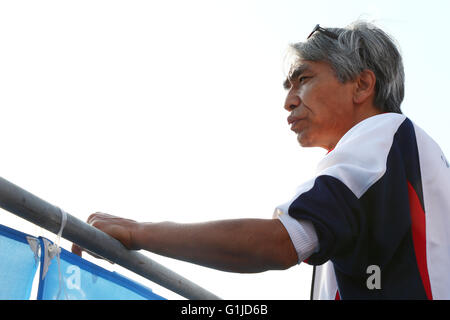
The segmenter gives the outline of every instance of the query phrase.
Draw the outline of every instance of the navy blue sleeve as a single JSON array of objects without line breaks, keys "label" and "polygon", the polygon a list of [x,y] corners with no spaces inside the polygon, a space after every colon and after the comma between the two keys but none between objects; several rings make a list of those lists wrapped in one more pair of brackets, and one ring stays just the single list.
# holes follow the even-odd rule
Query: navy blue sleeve
[{"label": "navy blue sleeve", "polygon": [[361,219],[365,219],[358,199],[348,187],[339,180],[331,176],[323,175],[316,178],[314,185],[312,189],[302,194],[295,200],[291,204],[288,211],[289,215],[297,219],[305,219],[312,222],[316,230],[320,246],[320,250],[312,255],[308,259],[308,263],[314,265],[320,265],[333,258],[344,257],[354,252],[355,246],[359,246],[358,239],[362,223]]}]

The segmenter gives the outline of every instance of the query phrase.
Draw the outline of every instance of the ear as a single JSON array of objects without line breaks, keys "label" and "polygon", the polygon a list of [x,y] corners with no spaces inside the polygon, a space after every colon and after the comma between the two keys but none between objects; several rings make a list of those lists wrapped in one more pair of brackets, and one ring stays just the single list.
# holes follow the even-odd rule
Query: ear
[{"label": "ear", "polygon": [[365,68],[355,80],[355,86],[354,91],[353,100],[355,104],[361,104],[365,102],[370,98],[375,95],[375,91],[376,77],[373,71]]}]

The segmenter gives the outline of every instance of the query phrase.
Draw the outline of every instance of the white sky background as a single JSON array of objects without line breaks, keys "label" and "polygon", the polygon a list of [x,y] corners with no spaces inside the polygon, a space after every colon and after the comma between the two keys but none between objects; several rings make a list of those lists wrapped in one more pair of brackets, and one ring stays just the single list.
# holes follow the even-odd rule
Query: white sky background
[{"label": "white sky background", "polygon": [[[450,2],[445,1],[193,1],[0,1],[0,133],[2,150],[0,176],[14,183],[83,220],[92,212],[101,211],[141,221],[165,221],[190,222],[245,217],[270,218],[275,207],[291,198],[297,186],[313,174],[316,164],[326,152],[321,149],[301,149],[286,122],[283,59],[288,43],[303,41],[317,23],[325,27],[344,27],[360,17],[374,22],[397,39],[404,58],[406,78],[406,95],[402,108],[405,114],[429,133],[450,156],[450,142],[447,138],[449,112],[448,91],[448,41]],[[312,267],[303,264],[284,271],[274,271],[250,275],[222,272],[147,253],[152,258],[225,299],[308,299]],[[1,210],[0,223],[34,235],[42,235],[56,241],[55,235]],[[84,255],[88,260],[137,280],[170,300],[178,296],[126,270]],[[62,246],[70,251],[70,243],[62,240]]]}]

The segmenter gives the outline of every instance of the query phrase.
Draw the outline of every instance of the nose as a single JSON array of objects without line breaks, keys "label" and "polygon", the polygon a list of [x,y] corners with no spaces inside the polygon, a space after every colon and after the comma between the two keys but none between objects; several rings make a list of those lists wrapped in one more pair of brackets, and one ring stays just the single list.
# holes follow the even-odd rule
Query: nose
[{"label": "nose", "polygon": [[288,111],[291,111],[297,107],[301,104],[301,100],[299,96],[292,91],[294,90],[290,90],[286,98],[284,106],[284,109]]}]

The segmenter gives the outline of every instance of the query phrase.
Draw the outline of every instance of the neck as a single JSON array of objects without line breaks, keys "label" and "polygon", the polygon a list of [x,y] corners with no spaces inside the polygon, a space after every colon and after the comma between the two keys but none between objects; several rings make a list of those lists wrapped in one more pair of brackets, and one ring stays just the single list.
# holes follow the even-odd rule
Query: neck
[{"label": "neck", "polygon": [[355,113],[353,126],[362,121],[373,116],[380,114],[384,113],[383,112],[377,108],[372,104],[370,106],[363,108],[356,109],[361,111]]},{"label": "neck", "polygon": [[326,146],[323,147],[330,152],[334,149],[336,145],[339,141],[345,134],[347,132],[353,127],[360,122],[366,119],[379,114],[382,114],[383,112],[377,108],[372,104],[370,105],[356,108],[355,112],[351,118],[352,119],[347,127],[339,136],[336,140],[331,142]]}]

